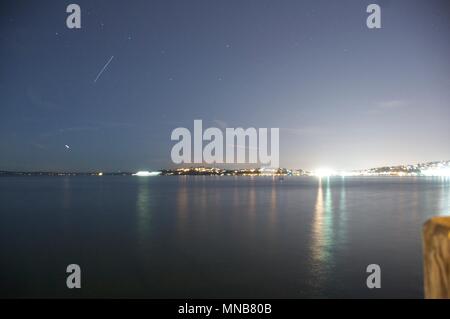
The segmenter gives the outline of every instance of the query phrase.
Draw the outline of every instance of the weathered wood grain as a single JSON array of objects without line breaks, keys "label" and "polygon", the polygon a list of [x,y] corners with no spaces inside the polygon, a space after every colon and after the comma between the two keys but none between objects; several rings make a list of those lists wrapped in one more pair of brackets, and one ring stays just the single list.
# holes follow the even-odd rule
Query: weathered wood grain
[{"label": "weathered wood grain", "polygon": [[424,269],[424,288],[425,298],[432,299],[450,299],[450,217],[433,217],[424,224],[423,229],[423,247]]}]

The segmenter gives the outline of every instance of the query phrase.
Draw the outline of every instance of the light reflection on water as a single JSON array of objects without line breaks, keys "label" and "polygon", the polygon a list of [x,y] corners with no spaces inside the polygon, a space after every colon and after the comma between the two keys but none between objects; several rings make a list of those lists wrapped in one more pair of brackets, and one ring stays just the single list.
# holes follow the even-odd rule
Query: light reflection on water
[{"label": "light reflection on water", "polygon": [[343,246],[347,244],[347,228],[346,230],[347,225],[348,211],[347,213],[346,192],[345,182],[345,178],[344,176],[341,180],[340,192],[339,207],[339,212],[338,217],[339,219],[338,236],[337,240],[339,241],[339,244]]},{"label": "light reflection on water", "polygon": [[176,208],[177,216],[176,220],[177,224],[178,233],[183,235],[186,224],[188,217],[189,211],[189,198],[188,189],[186,185],[186,177],[180,177],[180,181],[178,189],[176,195],[176,204],[177,204]]},{"label": "light reflection on water", "polygon": [[136,205],[137,217],[137,223],[139,243],[141,245],[145,242],[146,238],[150,235],[150,225],[152,217],[151,206],[151,200],[155,198],[150,195],[150,190],[147,179],[142,178],[138,180],[138,189]]},{"label": "light reflection on water", "polygon": [[[217,297],[422,297],[421,228],[424,221],[434,215],[450,215],[450,180],[439,178],[286,178],[280,181],[276,178],[214,177],[144,177],[97,177],[32,178],[0,178],[0,223],[2,272],[10,275],[2,283],[5,296],[39,297],[52,296],[70,296],[55,282],[45,285],[46,280],[54,280],[53,271],[77,260],[87,268],[86,275],[91,287],[79,293],[82,297],[166,297],[170,298]],[[369,292],[365,286],[365,267],[370,263],[380,263],[383,273],[383,290]],[[30,266],[43,250],[48,257],[36,269]],[[107,278],[115,278],[119,281],[108,282]],[[28,282],[40,282],[32,287]]]},{"label": "light reflection on water", "polygon": [[448,215],[450,211],[450,177],[441,177],[442,188],[441,189],[442,193],[441,194],[441,206],[439,210],[439,215]]},{"label": "light reflection on water", "polygon": [[[313,227],[313,244],[312,248],[314,261],[320,265],[327,264],[330,260],[330,246],[333,239],[332,227],[333,219],[333,202],[330,187],[330,183],[329,178],[322,179],[321,177],[318,182],[318,187],[314,218]],[[323,194],[323,188],[325,188],[325,197]]]}]

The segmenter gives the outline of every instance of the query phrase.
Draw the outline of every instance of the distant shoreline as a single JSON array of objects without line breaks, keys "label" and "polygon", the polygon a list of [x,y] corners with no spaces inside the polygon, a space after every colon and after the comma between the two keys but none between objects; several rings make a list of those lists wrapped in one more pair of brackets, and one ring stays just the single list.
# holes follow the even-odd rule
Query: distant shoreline
[{"label": "distant shoreline", "polygon": [[448,177],[444,176],[414,175],[396,175],[394,174],[390,175],[386,174],[358,175],[347,175],[349,176],[341,175],[320,176],[312,175],[285,175],[275,174],[271,175],[267,174],[266,175],[260,174],[227,174],[223,175],[211,174],[161,174],[157,176],[148,177],[136,176],[132,173],[103,173],[101,176],[97,173],[52,173],[30,172],[0,172],[0,177],[51,177],[98,177],[122,177],[153,178],[160,176],[165,177],[237,177],[253,177],[276,178],[283,179],[281,178],[288,177],[333,178],[338,178],[379,177],[395,177],[400,178],[411,177],[415,178],[438,177]]},{"label": "distant shoreline", "polygon": [[[142,171],[136,174],[143,173],[142,177],[151,175],[172,176],[276,176],[280,177],[287,176],[304,176],[327,177],[339,176],[344,177],[368,177],[372,176],[411,177],[439,177],[450,176],[450,161],[436,161],[411,165],[388,166],[361,170],[335,171],[327,169],[325,170],[309,171],[301,169],[273,168],[264,168],[227,169],[211,167],[185,167],[170,169],[162,169],[152,172]],[[103,172],[99,171],[89,172],[62,172],[40,171],[0,171],[0,176],[133,176],[137,173],[117,171],[119,172]]]}]

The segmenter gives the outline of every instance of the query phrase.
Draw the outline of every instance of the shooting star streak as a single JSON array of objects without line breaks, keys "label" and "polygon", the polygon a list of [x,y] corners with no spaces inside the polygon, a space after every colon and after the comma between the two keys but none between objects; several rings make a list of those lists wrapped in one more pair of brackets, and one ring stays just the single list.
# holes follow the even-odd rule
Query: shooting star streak
[{"label": "shooting star streak", "polygon": [[114,57],[115,56],[111,56],[107,63],[105,64],[98,74],[94,81],[95,84],[99,78],[106,69]]}]

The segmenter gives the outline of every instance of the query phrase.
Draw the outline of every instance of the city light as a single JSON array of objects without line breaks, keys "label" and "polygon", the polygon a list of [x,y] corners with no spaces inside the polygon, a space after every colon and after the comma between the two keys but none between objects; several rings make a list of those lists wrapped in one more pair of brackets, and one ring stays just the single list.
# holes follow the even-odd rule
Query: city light
[{"label": "city light", "polygon": [[320,169],[316,169],[313,173],[313,176],[322,177],[327,177],[337,175],[337,173],[333,170],[329,168],[318,168]]},{"label": "city light", "polygon": [[144,177],[152,176],[156,176],[161,174],[161,172],[157,171],[151,171],[153,172],[145,171],[139,171],[136,173],[131,175],[135,176]]},{"label": "city light", "polygon": [[437,168],[432,168],[422,171],[422,174],[425,176],[438,177],[449,177],[450,175],[450,168],[446,167],[435,167]]}]

